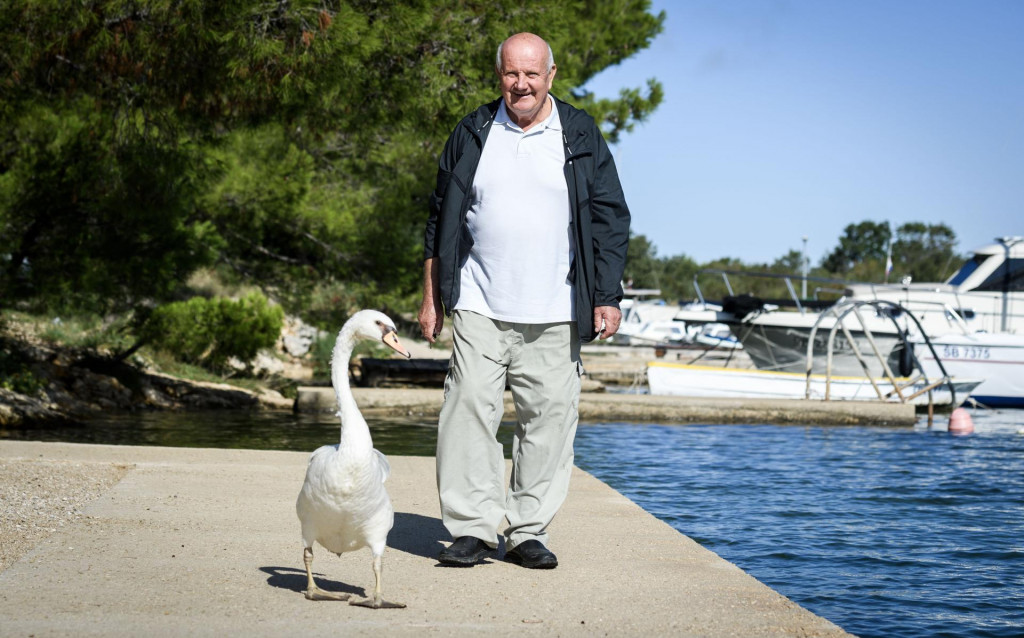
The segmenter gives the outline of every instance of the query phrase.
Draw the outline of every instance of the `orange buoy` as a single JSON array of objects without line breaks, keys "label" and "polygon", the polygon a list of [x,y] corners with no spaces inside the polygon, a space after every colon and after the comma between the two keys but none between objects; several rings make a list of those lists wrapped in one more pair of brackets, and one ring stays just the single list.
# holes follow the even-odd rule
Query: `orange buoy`
[{"label": "orange buoy", "polygon": [[964,408],[957,408],[951,413],[948,429],[948,433],[956,435],[964,435],[974,433],[974,426],[969,412]]}]

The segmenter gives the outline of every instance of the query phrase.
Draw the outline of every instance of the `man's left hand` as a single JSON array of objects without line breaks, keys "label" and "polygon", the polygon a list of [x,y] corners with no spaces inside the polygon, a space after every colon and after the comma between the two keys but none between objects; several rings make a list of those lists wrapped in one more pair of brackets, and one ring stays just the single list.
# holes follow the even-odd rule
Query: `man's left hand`
[{"label": "man's left hand", "polygon": [[594,329],[600,339],[604,340],[612,336],[618,331],[621,320],[621,311],[617,308],[613,306],[597,306],[594,310]]}]

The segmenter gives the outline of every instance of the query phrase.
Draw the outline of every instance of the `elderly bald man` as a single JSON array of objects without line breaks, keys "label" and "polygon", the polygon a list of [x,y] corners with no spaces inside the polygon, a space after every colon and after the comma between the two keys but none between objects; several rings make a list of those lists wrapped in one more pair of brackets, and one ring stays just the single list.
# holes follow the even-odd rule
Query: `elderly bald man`
[{"label": "elderly bald man", "polygon": [[[566,497],[573,460],[573,442],[578,420],[582,343],[614,335],[620,324],[621,279],[625,264],[630,218],[611,153],[592,117],[549,94],[557,71],[551,47],[537,35],[519,32],[498,45],[496,61],[501,97],[472,111],[455,126],[441,155],[425,233],[424,289],[419,321],[424,337],[433,344],[447,316],[452,317],[454,343],[438,430],[437,475],[442,520],[455,541],[439,554],[441,564],[472,567],[497,548],[503,518],[506,559],[529,568],[555,568],[559,562],[548,546],[548,527]],[[505,462],[496,434],[503,415],[503,394],[507,383],[511,390],[517,417],[512,453],[513,468],[509,485],[504,486]]]}]

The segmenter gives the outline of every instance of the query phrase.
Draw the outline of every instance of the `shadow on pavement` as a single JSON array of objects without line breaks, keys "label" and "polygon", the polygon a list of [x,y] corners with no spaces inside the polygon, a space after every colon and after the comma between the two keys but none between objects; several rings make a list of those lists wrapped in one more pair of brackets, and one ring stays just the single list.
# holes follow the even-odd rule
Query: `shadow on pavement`
[{"label": "shadow on pavement", "polygon": [[[298,593],[306,591],[307,579],[305,569],[265,566],[258,569],[269,575],[267,582],[269,586],[288,590]],[[361,597],[365,597],[365,592],[363,588],[325,579],[322,574],[314,573],[314,577],[318,586],[325,591],[354,594]]]},{"label": "shadow on pavement", "polygon": [[407,553],[426,558],[435,559],[444,546],[441,541],[450,537],[441,520],[438,518],[403,512],[395,512],[395,524],[388,537],[388,546]]}]

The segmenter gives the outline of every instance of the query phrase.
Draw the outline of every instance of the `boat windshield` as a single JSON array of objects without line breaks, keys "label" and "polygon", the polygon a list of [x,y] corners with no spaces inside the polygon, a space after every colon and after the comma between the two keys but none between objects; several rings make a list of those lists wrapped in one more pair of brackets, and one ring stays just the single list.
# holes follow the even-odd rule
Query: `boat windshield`
[{"label": "boat windshield", "polygon": [[971,259],[964,263],[961,267],[946,283],[953,286],[961,285],[984,261],[991,256],[985,255],[975,254]]},{"label": "boat windshield", "polygon": [[983,291],[1024,291],[1024,259],[1011,259],[1005,262],[982,283],[976,290]]}]

